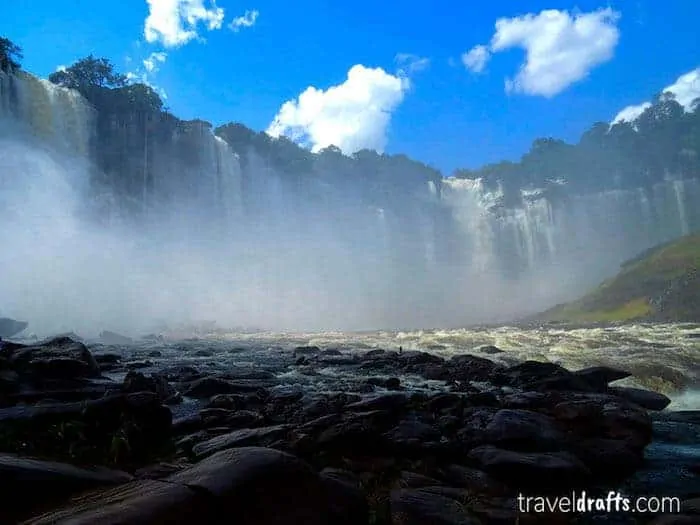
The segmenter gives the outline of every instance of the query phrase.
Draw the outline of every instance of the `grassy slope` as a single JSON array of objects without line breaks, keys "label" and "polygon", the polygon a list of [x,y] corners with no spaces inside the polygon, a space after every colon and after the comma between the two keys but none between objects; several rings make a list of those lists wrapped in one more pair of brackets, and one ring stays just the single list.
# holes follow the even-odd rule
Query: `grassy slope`
[{"label": "grassy slope", "polygon": [[541,320],[581,323],[601,323],[648,320],[653,321],[700,321],[700,278],[696,277],[700,264],[700,234],[693,234],[651,249],[623,264],[617,276],[604,282],[597,288],[585,296],[573,302],[557,306],[537,316]]}]

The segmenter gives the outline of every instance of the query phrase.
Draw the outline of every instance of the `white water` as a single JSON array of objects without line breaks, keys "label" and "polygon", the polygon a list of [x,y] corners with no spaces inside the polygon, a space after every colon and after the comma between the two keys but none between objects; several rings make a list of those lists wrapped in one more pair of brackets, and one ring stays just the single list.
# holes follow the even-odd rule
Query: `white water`
[{"label": "white water", "polygon": [[[369,205],[352,182],[335,173],[321,173],[297,183],[276,172],[268,160],[253,155],[248,171],[250,189],[246,192],[238,157],[204,123],[184,123],[170,137],[150,138],[126,159],[127,173],[98,173],[94,165],[95,111],[78,94],[22,73],[14,79],[0,72],[0,247],[2,314],[29,320],[34,332],[119,330],[134,333],[154,325],[212,319],[224,326],[258,326],[287,329],[459,326],[471,323],[507,320],[568,300],[616,271],[618,264],[640,251],[699,227],[700,184],[695,180],[673,180],[656,185],[648,195],[641,189],[572,197],[566,204],[554,204],[535,189],[523,191],[520,204],[510,209],[501,208],[502,192],[487,190],[481,180],[444,179],[439,188],[430,181],[413,196],[374,195]],[[131,177],[143,194],[134,202],[120,202],[103,183],[97,195],[87,197],[92,180],[126,183],[115,178]],[[454,223],[448,233],[438,228],[434,211],[439,209],[448,209]],[[126,141],[139,122],[112,122]],[[85,217],[99,208],[100,225]],[[128,218],[134,211],[143,213],[136,224]]]}]

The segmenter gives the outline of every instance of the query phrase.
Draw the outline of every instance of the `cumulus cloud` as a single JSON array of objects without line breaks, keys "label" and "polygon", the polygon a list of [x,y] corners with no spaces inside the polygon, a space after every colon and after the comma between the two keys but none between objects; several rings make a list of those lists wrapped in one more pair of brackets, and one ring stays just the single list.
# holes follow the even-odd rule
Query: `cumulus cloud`
[{"label": "cumulus cloud", "polygon": [[163,52],[153,52],[147,58],[143,60],[143,64],[147,72],[152,74],[156,73],[159,69],[159,64],[164,63],[167,57],[167,53]]},{"label": "cumulus cloud", "polygon": [[[700,97],[700,67],[695,69],[678,77],[674,83],[664,88],[661,93],[668,93],[672,94],[677,102],[687,111],[691,111],[695,108],[693,103]],[[612,119],[611,126],[620,122],[633,122],[651,105],[650,101],[645,103],[625,107]]]},{"label": "cumulus cloud", "polygon": [[392,113],[403,100],[410,83],[406,77],[392,75],[379,68],[369,68],[358,64],[351,68],[344,82],[324,90],[311,86],[301,93],[297,99],[285,102],[266,131],[273,137],[284,135],[316,152],[331,145],[335,145],[347,154],[366,148],[382,152],[386,144],[386,135]]},{"label": "cumulus cloud", "polygon": [[406,53],[398,53],[395,57],[395,61],[399,68],[399,74],[407,76],[427,69],[430,65],[430,59],[428,58],[418,56],[414,54]]},{"label": "cumulus cloud", "polygon": [[168,47],[178,47],[198,37],[201,24],[209,31],[222,28],[224,17],[224,9],[216,6],[214,0],[209,3],[204,0],[147,0],[149,8],[149,14],[145,21],[144,34],[147,42],[152,43],[159,42]]},{"label": "cumulus cloud", "polygon": [[235,17],[228,26],[232,31],[237,32],[244,28],[252,27],[256,23],[259,13],[257,10],[246,10],[243,16]]},{"label": "cumulus cloud", "polygon": [[538,14],[528,14],[511,18],[501,18],[496,21],[494,34],[488,46],[477,46],[464,56],[470,60],[471,67],[464,59],[465,65],[473,70],[483,68],[490,55],[514,48],[520,48],[525,51],[526,57],[517,74],[505,81],[506,92],[553,97],[575,83],[587,77],[591,70],[612,58],[619,39],[617,24],[620,17],[617,11],[607,8],[585,13],[570,13],[566,11],[551,9],[542,11]]},{"label": "cumulus cloud", "polygon": [[487,63],[490,58],[491,54],[487,46],[483,45],[477,45],[468,52],[462,55],[462,62],[466,68],[475,73],[479,73],[483,71]]}]

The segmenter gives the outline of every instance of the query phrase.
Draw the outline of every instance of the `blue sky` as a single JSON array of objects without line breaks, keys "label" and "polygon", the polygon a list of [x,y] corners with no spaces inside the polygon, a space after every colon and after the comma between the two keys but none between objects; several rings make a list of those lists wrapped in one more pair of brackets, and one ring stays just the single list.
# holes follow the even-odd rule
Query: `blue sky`
[{"label": "blue sky", "polygon": [[[640,103],[700,66],[700,39],[697,32],[700,4],[697,0],[596,2],[585,0],[575,2],[497,1],[480,3],[439,0],[417,4],[403,2],[295,0],[219,0],[214,6],[210,0],[121,0],[117,2],[42,0],[15,0],[3,6],[0,33],[24,47],[24,68],[42,77],[90,53],[111,59],[120,71],[143,75],[167,95],[166,105],[180,118],[201,118],[217,125],[234,120],[264,131],[277,119],[270,132],[306,137],[310,147],[338,143],[346,153],[361,147],[376,147],[390,153],[403,153],[439,168],[448,175],[456,167],[476,167],[488,162],[519,158],[537,136],[552,136],[574,141],[593,121],[610,120],[623,108]],[[466,67],[462,56],[479,44],[491,60]],[[166,53],[155,71],[148,72],[142,63],[153,53]],[[699,89],[700,75],[689,78],[683,90]],[[521,79],[521,83],[507,93],[506,79]],[[517,77],[520,67],[529,63],[525,76]],[[354,65],[354,81],[344,85]],[[234,31],[231,22],[240,17],[240,21]],[[296,99],[307,90],[304,102]]]}]

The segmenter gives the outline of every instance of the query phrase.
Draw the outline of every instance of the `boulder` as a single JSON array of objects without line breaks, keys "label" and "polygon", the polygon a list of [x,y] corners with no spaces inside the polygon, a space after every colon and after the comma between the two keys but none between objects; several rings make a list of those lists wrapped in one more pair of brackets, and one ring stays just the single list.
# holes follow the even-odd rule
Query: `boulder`
[{"label": "boulder", "polygon": [[609,387],[609,393],[619,396],[648,410],[659,411],[665,409],[671,403],[671,399],[663,394],[642,389],[627,387]]},{"label": "boulder", "polygon": [[9,523],[28,511],[27,494],[32,494],[31,503],[33,511],[57,504],[67,497],[96,487],[123,484],[132,480],[132,476],[124,472],[100,468],[91,469],[79,468],[69,464],[24,458],[7,454],[0,454],[0,492],[3,496],[3,502],[0,508],[0,523]]},{"label": "boulder", "polygon": [[468,457],[482,469],[500,481],[516,488],[526,488],[530,491],[550,489],[557,490],[582,486],[590,481],[590,471],[578,458],[567,452],[524,453],[506,450],[486,445],[471,450]]},{"label": "boulder", "polygon": [[[229,516],[239,525],[325,525],[331,522],[327,489],[318,474],[307,464],[294,456],[268,448],[247,447],[221,451],[200,462],[191,468],[169,477],[168,482],[206,493],[211,500],[212,510],[222,516]],[[192,523],[204,523],[201,519]]]},{"label": "boulder", "polygon": [[480,525],[481,521],[467,512],[467,507],[454,499],[438,494],[433,493],[425,489],[399,489],[391,492],[390,501],[391,521],[392,525]]},{"label": "boulder", "polygon": [[19,321],[9,318],[0,318],[0,339],[4,338],[8,338],[13,336],[23,331],[28,325],[28,323],[24,321]]}]

